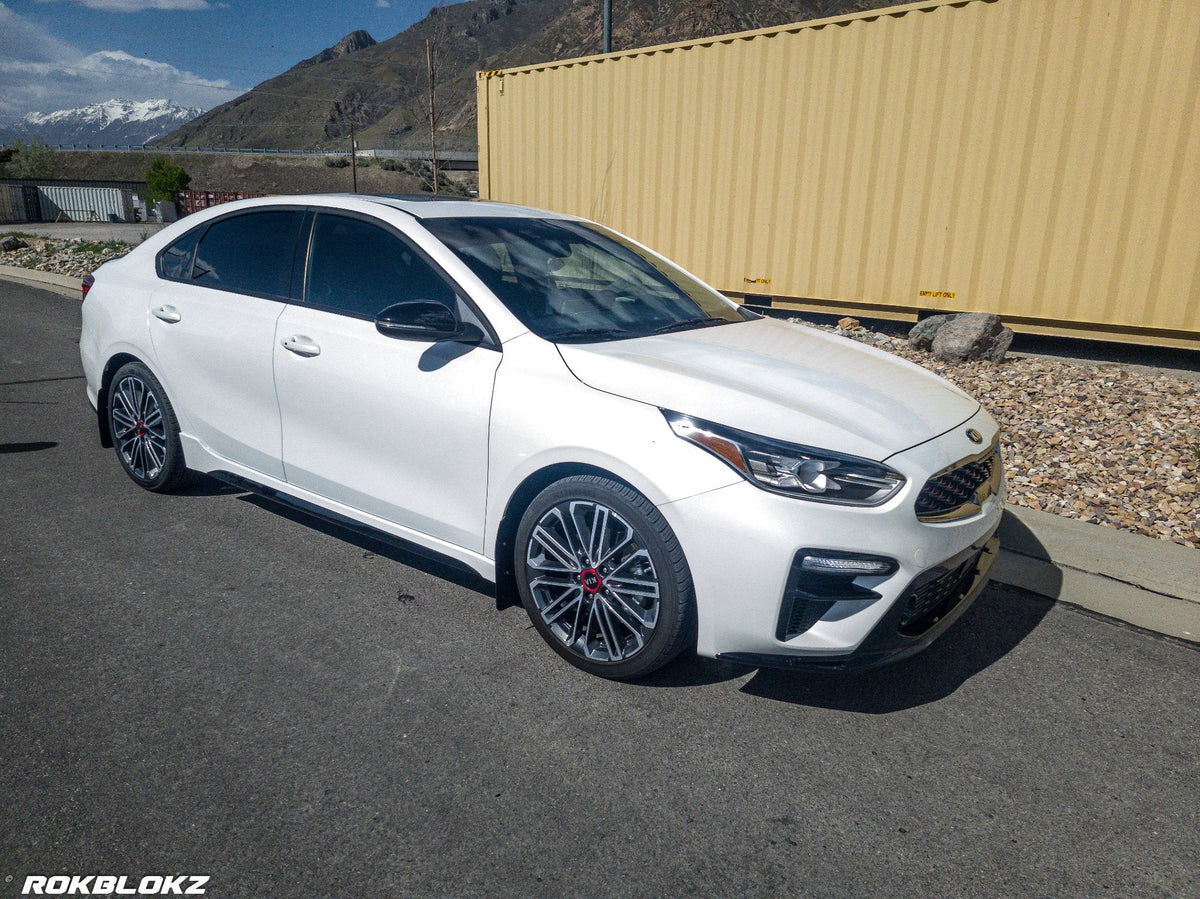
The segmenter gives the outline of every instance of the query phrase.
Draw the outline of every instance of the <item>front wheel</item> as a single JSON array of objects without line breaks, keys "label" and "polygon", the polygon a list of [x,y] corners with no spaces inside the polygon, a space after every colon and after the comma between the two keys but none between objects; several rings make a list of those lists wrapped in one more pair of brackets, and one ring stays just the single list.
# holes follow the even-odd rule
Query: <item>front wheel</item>
[{"label": "front wheel", "polygon": [[535,627],[556,652],[584,671],[611,679],[632,679],[651,673],[679,654],[693,634],[694,592],[684,553],[669,525],[651,502],[628,486],[601,476],[574,476],[555,483],[538,495],[525,512],[517,530],[515,568],[521,599]]},{"label": "front wheel", "polygon": [[115,375],[108,391],[107,409],[110,431],[121,465],[132,480],[145,489],[157,492],[171,492],[185,484],[189,473],[185,465],[176,417],[161,385],[151,372],[140,362],[130,362],[120,368]]}]

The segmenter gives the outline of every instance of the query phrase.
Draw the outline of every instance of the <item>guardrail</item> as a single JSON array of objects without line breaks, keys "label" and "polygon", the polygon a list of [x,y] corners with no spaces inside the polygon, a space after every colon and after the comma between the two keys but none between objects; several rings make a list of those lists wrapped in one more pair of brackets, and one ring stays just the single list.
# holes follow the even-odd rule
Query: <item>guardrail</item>
[{"label": "guardrail", "polygon": [[301,156],[320,155],[333,155],[334,151],[310,149],[237,148],[219,147],[203,147],[189,146],[179,147],[152,145],[57,144],[47,147],[53,150],[67,152],[132,152],[155,153],[218,153],[243,154],[297,155]]},{"label": "guardrail", "polygon": [[[59,144],[48,148],[58,151],[69,152],[101,152],[182,153],[204,153],[300,156],[350,157],[349,150],[205,147],[187,146],[178,147],[153,145],[121,145]],[[358,158],[385,158],[432,161],[432,154],[426,150],[410,150],[379,148],[358,150]],[[454,151],[438,152],[439,162],[468,163],[477,163],[480,155],[476,152]]]}]

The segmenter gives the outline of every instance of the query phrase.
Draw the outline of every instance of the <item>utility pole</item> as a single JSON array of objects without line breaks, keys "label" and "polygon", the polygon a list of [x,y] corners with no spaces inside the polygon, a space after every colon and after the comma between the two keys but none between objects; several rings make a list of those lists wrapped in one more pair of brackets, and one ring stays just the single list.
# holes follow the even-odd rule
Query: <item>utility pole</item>
[{"label": "utility pole", "polygon": [[611,28],[612,0],[603,0],[602,26],[603,38],[603,53],[611,53]]},{"label": "utility pole", "polygon": [[352,174],[353,192],[358,194],[357,179],[355,126],[352,120],[350,125],[351,162]]},{"label": "utility pole", "polygon": [[439,165],[436,136],[435,87],[436,79],[434,69],[432,41],[425,39],[427,55],[429,121],[431,145],[432,179],[433,185],[432,192],[435,197],[439,192],[438,179]]}]

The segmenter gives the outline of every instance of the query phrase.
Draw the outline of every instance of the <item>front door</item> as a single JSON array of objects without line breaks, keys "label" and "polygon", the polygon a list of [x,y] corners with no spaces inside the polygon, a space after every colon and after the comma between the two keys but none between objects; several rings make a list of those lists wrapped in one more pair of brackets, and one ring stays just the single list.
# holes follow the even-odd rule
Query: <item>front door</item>
[{"label": "front door", "polygon": [[289,484],[474,552],[482,552],[487,480],[488,432],[493,383],[502,356],[499,350],[448,342],[432,343],[397,339],[379,333],[372,320],[380,310],[399,301],[421,299],[444,303],[458,315],[470,314],[452,286],[404,237],[376,223],[344,215],[320,213],[314,224],[304,303],[287,307],[278,322],[274,351],[277,392],[282,423],[284,470]]}]

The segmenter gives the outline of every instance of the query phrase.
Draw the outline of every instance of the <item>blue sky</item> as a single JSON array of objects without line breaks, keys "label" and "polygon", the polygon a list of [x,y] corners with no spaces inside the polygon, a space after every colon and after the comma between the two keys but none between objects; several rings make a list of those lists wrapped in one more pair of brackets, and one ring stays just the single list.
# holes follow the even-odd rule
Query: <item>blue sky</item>
[{"label": "blue sky", "polygon": [[207,108],[236,97],[239,93],[332,45],[354,29],[366,29],[379,42],[391,37],[420,19],[435,5],[434,0],[165,0],[0,0],[0,125],[27,112],[73,108],[118,97],[135,101],[165,97],[183,105]]}]

